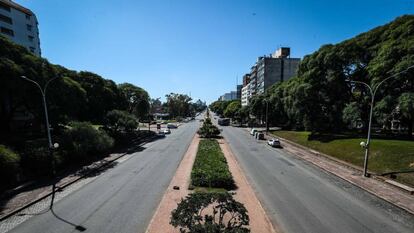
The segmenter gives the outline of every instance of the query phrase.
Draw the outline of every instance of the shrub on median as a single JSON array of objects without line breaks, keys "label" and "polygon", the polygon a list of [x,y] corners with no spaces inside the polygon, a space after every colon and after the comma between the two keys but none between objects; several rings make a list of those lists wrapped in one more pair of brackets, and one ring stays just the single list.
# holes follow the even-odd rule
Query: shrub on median
[{"label": "shrub on median", "polygon": [[212,123],[210,118],[206,118],[202,126],[198,131],[198,135],[199,133],[200,137],[207,138],[215,138],[220,134],[220,130],[214,125]]},{"label": "shrub on median", "polygon": [[200,141],[198,150],[191,174],[192,185],[202,187],[222,188],[230,190],[235,188],[235,183],[230,172],[225,158],[217,141],[209,139],[205,139]]},{"label": "shrub on median", "polygon": [[247,233],[251,231],[247,227],[249,224],[249,218],[245,206],[241,203],[236,201],[230,193],[191,193],[186,198],[181,200],[176,209],[172,211],[171,216],[170,224],[180,228],[180,232],[185,233],[200,233],[204,232],[227,233]]}]

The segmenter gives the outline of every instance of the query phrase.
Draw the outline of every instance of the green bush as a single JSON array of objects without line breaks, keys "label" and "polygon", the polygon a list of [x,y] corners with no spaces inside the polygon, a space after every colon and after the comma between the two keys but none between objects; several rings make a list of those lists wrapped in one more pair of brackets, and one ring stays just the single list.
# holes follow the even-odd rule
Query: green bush
[{"label": "green bush", "polygon": [[208,138],[215,138],[220,134],[220,130],[214,125],[212,123],[210,118],[206,118],[204,122],[203,123],[202,128],[201,126],[197,133],[201,136],[199,137]]},{"label": "green bush", "polygon": [[3,145],[0,145],[0,189],[7,187],[15,183],[17,179],[19,173],[20,167],[20,156],[16,153],[10,149]]},{"label": "green bush", "polygon": [[205,139],[200,141],[196,157],[191,174],[192,185],[202,187],[222,188],[230,190],[235,188],[235,184],[231,174],[228,167],[227,162],[221,150],[217,141],[209,139]]},{"label": "green bush", "polygon": [[114,144],[114,140],[103,131],[94,128],[90,123],[86,122],[71,122],[70,129],[65,130],[62,136],[62,148],[68,152],[68,156],[73,156],[84,161],[89,161],[87,160],[93,159],[98,156],[106,153],[112,148]]},{"label": "green bush", "polygon": [[249,225],[249,217],[246,209],[243,204],[234,200],[233,196],[226,192],[224,193],[195,193],[189,194],[186,198],[181,200],[176,209],[172,211],[171,215],[170,224],[176,227],[180,227],[180,232],[185,233],[205,233],[209,232],[213,233],[247,233],[251,231],[246,227]]},{"label": "green bush", "polygon": [[106,120],[105,118],[106,127],[110,129],[110,130],[119,131],[125,131],[130,132],[137,128],[138,126],[138,119],[133,115],[125,111],[117,110],[112,110],[106,114]]}]

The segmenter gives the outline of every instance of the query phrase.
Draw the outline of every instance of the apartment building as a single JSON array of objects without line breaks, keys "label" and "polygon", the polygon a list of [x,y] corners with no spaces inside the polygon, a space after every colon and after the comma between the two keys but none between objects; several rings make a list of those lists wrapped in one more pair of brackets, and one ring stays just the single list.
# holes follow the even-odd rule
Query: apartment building
[{"label": "apartment building", "polygon": [[249,105],[250,94],[249,89],[250,88],[249,83],[247,84],[242,88],[241,99],[241,105],[242,107],[245,106]]},{"label": "apartment building", "polygon": [[0,0],[0,34],[8,38],[12,41],[27,48],[29,51],[38,56],[41,56],[40,42],[39,35],[38,26],[38,22],[36,17],[34,13],[30,10],[10,0]]},{"label": "apartment building", "polygon": [[278,82],[285,81],[293,77],[296,73],[298,66],[300,62],[300,58],[290,58],[290,48],[282,47],[269,56],[263,56],[258,58],[255,64],[250,68],[250,73],[245,75],[243,79],[242,98],[242,106],[247,106],[251,97],[255,95],[263,94],[269,87]]},{"label": "apartment building", "polygon": [[263,94],[269,87],[278,82],[282,82],[287,80],[293,77],[296,73],[300,60],[299,58],[290,58],[290,48],[281,48],[270,56],[259,57],[257,64],[257,75],[256,94]]}]

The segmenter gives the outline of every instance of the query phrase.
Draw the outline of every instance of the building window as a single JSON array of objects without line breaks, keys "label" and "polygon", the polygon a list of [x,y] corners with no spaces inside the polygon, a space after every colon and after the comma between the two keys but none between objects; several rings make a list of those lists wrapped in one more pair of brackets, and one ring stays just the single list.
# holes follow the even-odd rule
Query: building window
[{"label": "building window", "polygon": [[2,2],[0,2],[0,9],[2,9],[6,11],[10,12],[11,10],[10,6],[9,6]]},{"label": "building window", "polygon": [[30,15],[28,14],[26,14],[26,19],[29,20],[30,20]]},{"label": "building window", "polygon": [[34,37],[29,35],[28,38],[28,39],[31,43],[32,41],[33,43]]},{"label": "building window", "polygon": [[2,27],[0,29],[1,33],[11,36],[14,36],[14,31],[10,29]]},{"label": "building window", "polygon": [[9,17],[5,16],[1,14],[0,15],[0,21],[10,24],[12,24],[12,19]]},{"label": "building window", "polygon": [[30,51],[30,52],[34,53],[35,52],[35,48],[33,47],[29,47]]},{"label": "building window", "polygon": [[27,26],[27,30],[30,31],[32,31],[32,25],[28,24],[25,26]]}]

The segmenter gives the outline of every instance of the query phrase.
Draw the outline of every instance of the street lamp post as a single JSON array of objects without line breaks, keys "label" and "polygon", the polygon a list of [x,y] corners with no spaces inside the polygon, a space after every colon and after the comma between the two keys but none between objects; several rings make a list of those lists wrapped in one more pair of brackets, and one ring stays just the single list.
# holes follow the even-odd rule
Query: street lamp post
[{"label": "street lamp post", "polygon": [[[52,151],[53,149],[58,147],[58,144],[53,145],[52,142],[51,136],[50,127],[48,116],[47,104],[46,99],[46,94],[47,88],[50,82],[56,79],[57,79],[57,77],[53,78],[46,82],[45,86],[43,88],[36,82],[30,79],[25,76],[21,76],[21,78],[32,83],[39,88],[40,91],[42,95],[42,100],[44,109],[45,119],[46,130],[48,139],[48,142],[49,154],[52,155]],[[52,172],[54,176],[55,174],[55,162],[52,156]]]},{"label": "street lamp post", "polygon": [[369,175],[367,171],[368,169],[368,165],[369,151],[371,136],[371,130],[372,120],[373,110],[375,98],[376,93],[380,86],[386,81],[392,78],[394,78],[403,73],[407,72],[409,69],[414,68],[414,65],[413,65],[404,70],[393,75],[383,80],[377,85],[375,87],[371,87],[371,86],[364,82],[358,81],[350,81],[348,82],[354,83],[361,84],[367,87],[370,92],[371,98],[370,111],[369,118],[368,131],[367,138],[366,142],[361,142],[360,144],[365,150],[364,164],[363,171],[363,176],[365,177],[369,177]]}]

